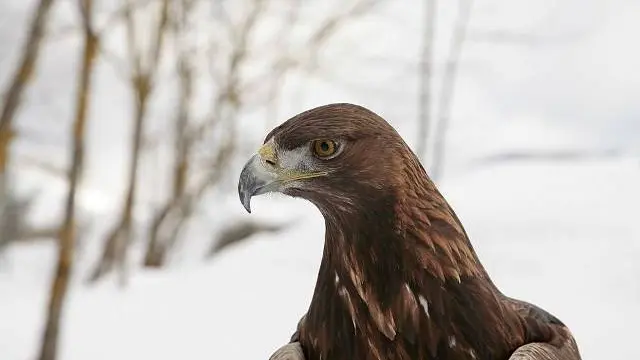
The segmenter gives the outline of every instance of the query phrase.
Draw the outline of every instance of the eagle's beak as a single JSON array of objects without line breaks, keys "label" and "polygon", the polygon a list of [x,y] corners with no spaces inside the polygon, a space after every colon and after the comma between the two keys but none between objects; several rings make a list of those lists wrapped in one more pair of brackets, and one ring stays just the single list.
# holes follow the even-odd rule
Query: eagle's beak
[{"label": "eagle's beak", "polygon": [[[311,170],[299,163],[299,156],[293,155],[285,150],[278,155],[272,140],[261,147],[257,154],[252,157],[245,165],[240,175],[238,186],[238,191],[240,199],[245,209],[250,213],[250,202],[252,197],[270,192],[283,191],[287,186],[293,182],[328,175],[327,171],[315,171]],[[285,160],[281,163],[291,164],[290,165],[282,167],[279,156]]]},{"label": "eagle's beak", "polygon": [[251,213],[250,202],[252,197],[272,191],[277,190],[282,179],[281,176],[282,172],[277,163],[275,152],[270,144],[265,144],[256,155],[252,156],[243,168],[239,178],[238,189],[240,200],[247,212]]}]

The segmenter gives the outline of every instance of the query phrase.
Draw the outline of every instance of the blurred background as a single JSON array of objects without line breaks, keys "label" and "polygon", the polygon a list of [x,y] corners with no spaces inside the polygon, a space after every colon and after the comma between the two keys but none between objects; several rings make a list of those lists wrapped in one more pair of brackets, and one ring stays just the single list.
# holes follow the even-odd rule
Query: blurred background
[{"label": "blurred background", "polygon": [[640,52],[638,45],[640,3],[633,0],[458,0],[2,0],[0,12],[0,360],[173,359],[265,359],[290,336],[310,301],[322,252],[324,225],[320,213],[307,202],[273,195],[254,199],[252,215],[246,214],[237,198],[236,185],[240,169],[270,129],[307,108],[334,102],[350,102],[366,106],[388,120],[416,152],[461,219],[486,269],[506,294],[535,303],[560,317],[573,331],[585,359],[640,358],[640,349],[635,345],[640,309]]}]

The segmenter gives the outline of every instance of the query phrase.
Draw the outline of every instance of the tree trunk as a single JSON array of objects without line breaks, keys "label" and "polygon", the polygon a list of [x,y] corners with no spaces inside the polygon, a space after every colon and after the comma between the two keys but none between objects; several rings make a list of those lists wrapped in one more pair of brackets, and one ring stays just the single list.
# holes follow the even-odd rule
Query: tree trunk
[{"label": "tree trunk", "polygon": [[20,104],[21,97],[28,82],[32,75],[38,58],[41,40],[44,36],[45,26],[53,0],[41,0],[36,8],[34,16],[32,20],[26,42],[18,68],[12,79],[6,92],[2,111],[0,114],[0,133],[5,136],[0,136],[0,169],[4,169],[5,160],[6,148],[4,148],[9,132],[8,128]]},{"label": "tree trunk", "polygon": [[136,106],[135,127],[132,140],[132,146],[131,151],[132,157],[129,170],[128,188],[120,219],[106,240],[101,259],[95,268],[89,280],[96,281],[113,269],[116,264],[120,269],[121,283],[125,283],[126,269],[126,251],[131,240],[132,230],[132,219],[137,187],[137,173],[142,146],[142,139],[146,114],[147,92],[144,90],[142,94],[138,94]]},{"label": "tree trunk", "polygon": [[472,0],[460,0],[458,15],[457,21],[448,58],[445,67],[445,71],[442,82],[442,87],[440,95],[440,103],[438,107],[439,116],[436,124],[431,172],[430,173],[433,180],[438,181],[442,176],[445,164],[445,154],[448,132],[450,125],[450,117],[454,94],[457,72],[470,18],[472,7]]},{"label": "tree trunk", "polygon": [[424,32],[422,38],[422,50],[420,62],[418,110],[418,136],[416,146],[416,154],[421,160],[426,161],[428,139],[429,135],[429,129],[431,125],[432,97],[432,81],[434,64],[433,61],[433,53],[435,34],[436,8],[436,0],[426,0],[424,18]]},{"label": "tree trunk", "polygon": [[137,176],[142,148],[143,135],[149,96],[153,89],[153,83],[164,42],[164,37],[168,22],[169,6],[170,0],[163,0],[155,34],[149,54],[149,64],[145,67],[143,66],[141,52],[135,40],[136,28],[131,0],[126,0],[125,9],[125,14],[128,51],[132,68],[132,78],[131,87],[135,97],[135,103],[134,128],[131,151],[131,161],[129,169],[128,189],[121,213],[120,219],[111,232],[104,246],[102,256],[89,279],[91,282],[96,281],[117,265],[119,269],[120,281],[121,285],[125,285],[127,273],[126,264],[127,251],[132,239],[133,213],[137,187]]},{"label": "tree trunk", "polygon": [[164,242],[160,239],[161,233],[160,229],[166,220],[173,207],[173,202],[167,202],[161,210],[157,212],[152,222],[151,228],[149,232],[148,242],[143,264],[145,267],[158,268],[162,267],[164,264],[164,258],[165,248],[163,245]]},{"label": "tree trunk", "polygon": [[[19,107],[22,96],[29,80],[33,74],[39,54],[40,45],[45,31],[45,27],[53,0],[41,0],[37,6],[34,13],[18,67],[9,83],[8,87],[4,93],[4,98],[0,115],[0,218],[4,217],[6,199],[10,190],[9,178],[7,172],[7,167],[9,159],[9,153],[11,142],[14,136],[12,125],[13,120],[16,112]],[[2,230],[0,232],[0,245],[9,241],[4,238]]]},{"label": "tree trunk", "polygon": [[73,146],[71,168],[68,176],[69,186],[66,204],[65,218],[59,233],[58,254],[58,260],[54,279],[51,288],[47,319],[39,355],[40,360],[56,360],[60,325],[64,303],[69,283],[73,263],[75,242],[75,207],[76,191],[82,167],[84,151],[84,139],[87,109],[89,105],[92,72],[97,46],[97,40],[91,28],[92,0],[81,0],[81,11],[85,28],[85,40],[77,91],[76,108],[76,113],[72,131]]},{"label": "tree trunk", "polygon": [[190,49],[180,44],[182,37],[186,35],[187,16],[191,9],[186,2],[182,0],[174,9],[173,31],[177,42],[176,46],[178,49],[177,70],[179,77],[179,86],[180,96],[174,125],[175,147],[175,156],[172,174],[173,187],[171,195],[156,214],[153,220],[149,235],[147,246],[143,263],[145,267],[154,267],[158,268],[164,266],[168,246],[166,237],[161,230],[165,227],[166,222],[176,218],[176,212],[184,201],[185,194],[189,173],[189,158],[192,146],[195,140],[189,129],[191,110],[190,106],[193,93],[193,66],[190,59],[191,55]]}]

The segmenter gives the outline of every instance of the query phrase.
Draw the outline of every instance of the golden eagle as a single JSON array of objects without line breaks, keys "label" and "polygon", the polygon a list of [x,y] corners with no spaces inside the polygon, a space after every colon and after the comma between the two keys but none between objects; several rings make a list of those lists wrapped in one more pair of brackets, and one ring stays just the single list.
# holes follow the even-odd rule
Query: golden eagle
[{"label": "golden eagle", "polygon": [[536,360],[580,360],[579,351],[571,332],[559,319],[534,305],[505,296],[493,283],[478,258],[459,219],[428,176],[417,158],[392,126],[371,110],[352,104],[329,104],[300,113],[271,131],[257,154],[248,161],[241,173],[238,186],[240,200],[249,213],[251,197],[270,192],[277,192],[311,201],[322,212],[326,227],[324,251],[312,300],[289,343],[276,351],[271,359],[310,360],[409,360],[426,359],[451,360],[466,359],[489,360],[525,359]]}]

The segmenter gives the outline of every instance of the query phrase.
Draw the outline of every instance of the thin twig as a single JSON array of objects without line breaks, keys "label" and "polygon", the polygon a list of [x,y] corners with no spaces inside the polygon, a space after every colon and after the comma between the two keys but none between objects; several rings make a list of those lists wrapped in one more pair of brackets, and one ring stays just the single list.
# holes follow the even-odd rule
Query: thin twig
[{"label": "thin twig", "polygon": [[420,59],[419,84],[418,113],[418,125],[416,151],[416,155],[421,159],[426,156],[429,133],[429,129],[431,124],[432,98],[432,82],[434,63],[434,51],[436,12],[436,0],[426,0],[425,4],[424,23],[424,30],[422,38],[422,51]]},{"label": "thin twig", "polygon": [[439,113],[438,120],[436,124],[434,143],[432,167],[430,173],[434,181],[438,181],[441,177],[443,172],[445,159],[445,149],[447,140],[448,130],[450,126],[450,117],[452,104],[455,91],[456,77],[464,44],[473,4],[472,0],[460,0],[459,7],[458,16],[449,54],[445,67],[445,72],[443,78],[438,109]]},{"label": "thin twig", "polygon": [[113,265],[118,265],[121,285],[125,285],[127,272],[126,265],[127,250],[132,240],[133,211],[136,200],[138,172],[142,147],[145,122],[149,97],[153,89],[155,77],[164,43],[165,34],[168,24],[169,0],[162,0],[160,12],[146,65],[143,61],[142,54],[136,36],[137,32],[132,0],[125,0],[124,9],[126,32],[126,39],[131,73],[130,78],[133,95],[135,99],[134,128],[131,151],[132,157],[129,169],[128,187],[121,212],[119,222],[112,228],[106,240],[101,258],[91,274],[89,281],[96,281],[112,269]]},{"label": "thin twig", "polygon": [[4,99],[0,116],[0,177],[4,174],[7,161],[10,142],[13,137],[13,133],[11,129],[11,124],[17,110],[20,105],[22,96],[28,83],[32,76],[35,70],[36,63],[38,59],[41,42],[44,36],[45,28],[52,4],[54,0],[40,0],[35,10],[21,56],[18,67],[12,78],[5,92]]}]

